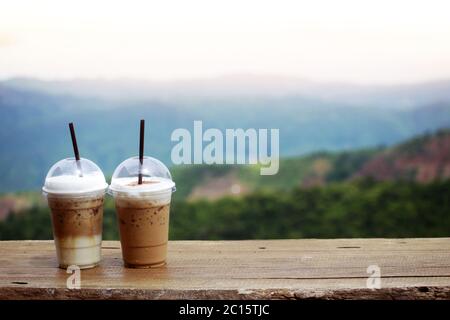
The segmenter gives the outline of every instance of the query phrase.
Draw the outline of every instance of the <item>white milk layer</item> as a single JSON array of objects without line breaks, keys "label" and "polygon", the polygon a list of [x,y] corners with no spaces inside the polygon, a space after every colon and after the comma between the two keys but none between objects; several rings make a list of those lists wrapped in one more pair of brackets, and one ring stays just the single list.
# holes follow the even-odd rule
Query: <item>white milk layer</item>
[{"label": "white milk layer", "polygon": [[63,175],[59,176],[49,177],[45,180],[45,184],[43,188],[44,192],[55,194],[72,194],[85,193],[97,191],[105,190],[108,186],[102,173],[97,173],[95,174],[85,175],[81,177],[73,175]]},{"label": "white milk layer", "polygon": [[65,267],[72,265],[76,265],[81,268],[93,266],[99,263],[101,259],[101,243],[102,239],[101,235],[95,235],[91,236],[82,236],[59,238],[55,238],[55,245],[60,266]]},{"label": "white milk layer", "polygon": [[158,192],[167,190],[171,190],[175,185],[173,181],[169,179],[153,177],[143,177],[143,184],[137,184],[137,177],[125,177],[123,178],[115,178],[112,180],[110,188],[115,191],[120,192]]},{"label": "white milk layer", "polygon": [[172,180],[168,179],[152,177],[143,177],[144,184],[138,185],[135,177],[127,177],[125,178],[116,178],[112,180],[109,190],[114,197],[137,198],[144,198],[147,200],[153,200],[165,204],[170,202],[172,191],[175,185],[175,184]]}]

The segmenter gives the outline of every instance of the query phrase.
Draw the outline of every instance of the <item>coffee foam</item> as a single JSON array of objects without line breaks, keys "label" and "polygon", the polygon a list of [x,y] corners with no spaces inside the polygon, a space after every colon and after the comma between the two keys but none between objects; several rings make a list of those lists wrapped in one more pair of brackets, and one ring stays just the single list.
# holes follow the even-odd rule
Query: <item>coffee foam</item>
[{"label": "coffee foam", "polygon": [[74,194],[87,193],[97,191],[105,190],[108,186],[102,173],[94,173],[96,174],[83,175],[85,176],[65,175],[55,176],[46,178],[44,186],[43,191],[47,193],[58,194]]},{"label": "coffee foam", "polygon": [[172,180],[163,178],[155,177],[143,177],[143,183],[139,185],[137,182],[137,177],[125,177],[123,178],[117,178],[113,179],[109,188],[109,189],[113,195],[142,196],[162,193],[171,192],[175,185],[175,184]]}]

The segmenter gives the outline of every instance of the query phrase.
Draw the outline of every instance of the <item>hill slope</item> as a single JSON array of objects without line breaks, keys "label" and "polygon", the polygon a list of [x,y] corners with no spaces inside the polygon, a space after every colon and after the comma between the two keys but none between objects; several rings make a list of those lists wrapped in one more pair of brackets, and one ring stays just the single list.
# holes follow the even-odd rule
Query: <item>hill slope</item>
[{"label": "hill slope", "polygon": [[280,170],[278,174],[273,176],[260,176],[258,166],[195,166],[174,168],[173,176],[178,183],[178,192],[177,197],[187,197],[192,200],[201,198],[216,199],[228,195],[237,195],[260,189],[290,189],[296,186],[308,187],[321,186],[331,183],[365,177],[386,181],[402,180],[423,183],[450,178],[450,130],[440,130],[433,134],[426,134],[389,148],[333,153],[322,152],[299,158],[282,159],[280,163]]},{"label": "hill slope", "polygon": [[354,175],[356,177],[364,176],[373,178],[377,180],[412,180],[418,182],[430,182],[436,180],[450,178],[450,131],[438,131],[435,135],[428,135],[422,136],[395,147],[389,149],[374,156],[361,167]]}]

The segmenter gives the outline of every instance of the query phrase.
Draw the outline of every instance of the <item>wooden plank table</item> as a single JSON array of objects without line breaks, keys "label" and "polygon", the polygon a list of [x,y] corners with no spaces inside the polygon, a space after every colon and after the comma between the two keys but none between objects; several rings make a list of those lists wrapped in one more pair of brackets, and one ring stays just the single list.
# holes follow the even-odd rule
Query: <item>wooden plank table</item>
[{"label": "wooden plank table", "polygon": [[[120,243],[116,241],[103,241],[103,261],[99,267],[81,271],[81,289],[67,289],[66,282],[70,274],[57,267],[54,245],[52,241],[0,241],[0,299],[225,299],[298,299],[311,298],[334,299],[450,299],[450,238],[430,238],[426,239],[346,239],[324,240],[308,239],[300,240],[214,241],[172,241],[169,245],[168,265],[152,269],[127,269],[122,266]],[[378,266],[380,273],[380,289],[367,287],[369,266]],[[370,279],[370,284],[376,284],[377,279]]]}]

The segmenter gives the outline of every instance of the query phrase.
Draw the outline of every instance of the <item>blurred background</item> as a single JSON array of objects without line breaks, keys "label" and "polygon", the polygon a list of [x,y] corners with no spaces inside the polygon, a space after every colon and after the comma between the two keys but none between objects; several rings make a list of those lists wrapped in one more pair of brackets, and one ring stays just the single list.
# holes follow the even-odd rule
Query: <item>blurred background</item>
[{"label": "blurred background", "polygon": [[[146,118],[146,154],[161,159],[171,170],[177,185],[171,212],[170,239],[334,238],[347,237],[433,237],[450,235],[450,43],[450,5],[444,1],[255,1],[62,1],[2,0],[0,12],[0,239],[52,239],[49,211],[40,192],[46,173],[54,162],[73,155],[67,123],[74,121],[81,155],[98,163],[108,178],[122,160],[138,153],[138,119]],[[172,165],[170,157],[172,131],[177,128],[192,129],[194,120],[202,120],[204,128],[280,128],[280,172],[273,176],[260,176],[258,166]],[[119,239],[113,203],[109,197],[105,206],[104,239]]]}]

